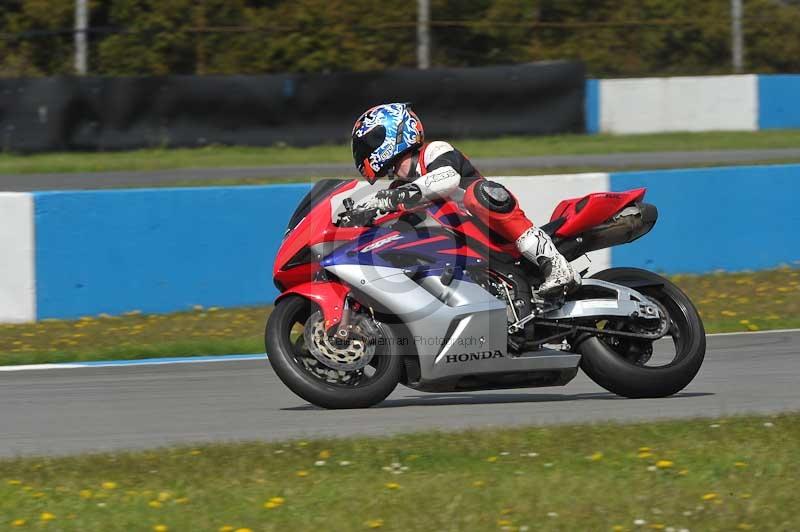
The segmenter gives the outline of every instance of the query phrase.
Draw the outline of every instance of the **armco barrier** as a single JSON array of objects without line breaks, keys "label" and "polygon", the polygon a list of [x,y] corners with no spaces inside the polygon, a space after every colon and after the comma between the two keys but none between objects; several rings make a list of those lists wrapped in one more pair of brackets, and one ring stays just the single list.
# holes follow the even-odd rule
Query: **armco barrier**
[{"label": "armco barrier", "polygon": [[[163,312],[189,309],[193,306],[236,306],[268,304],[277,293],[271,282],[272,261],[291,213],[309,188],[308,184],[267,186],[0,194],[0,244],[4,259],[0,265],[0,322],[63,318],[130,311]],[[800,211],[793,205],[800,192],[800,164],[604,174],[497,178],[516,193],[524,209],[538,225],[546,221],[559,200],[596,191],[614,191],[647,186],[649,201],[657,205],[661,215],[653,232],[637,242],[593,255],[593,270],[625,265],[672,273],[767,268],[800,260]]]}]

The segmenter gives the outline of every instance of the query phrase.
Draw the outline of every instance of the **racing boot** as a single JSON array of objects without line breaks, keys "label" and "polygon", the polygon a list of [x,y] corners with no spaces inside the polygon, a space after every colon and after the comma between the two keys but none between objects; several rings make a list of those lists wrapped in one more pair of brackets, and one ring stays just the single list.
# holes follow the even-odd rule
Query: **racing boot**
[{"label": "racing boot", "polygon": [[566,259],[556,248],[549,235],[537,227],[531,227],[522,234],[516,241],[516,245],[525,258],[537,265],[545,278],[544,282],[539,286],[537,293],[544,297],[567,293],[579,287],[581,283],[580,276]]}]

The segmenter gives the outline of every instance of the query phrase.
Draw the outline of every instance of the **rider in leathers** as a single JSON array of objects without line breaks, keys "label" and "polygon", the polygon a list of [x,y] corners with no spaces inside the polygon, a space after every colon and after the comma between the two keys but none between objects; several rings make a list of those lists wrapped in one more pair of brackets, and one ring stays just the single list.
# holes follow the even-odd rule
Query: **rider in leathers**
[{"label": "rider in leathers", "polygon": [[544,296],[565,292],[579,286],[581,280],[568,261],[560,254],[547,234],[533,224],[525,215],[514,196],[501,184],[485,179],[463,154],[446,142],[438,141],[425,143],[422,123],[407,103],[393,103],[373,107],[359,117],[352,131],[352,145],[354,160],[359,172],[372,184],[380,177],[387,176],[396,178],[388,189],[379,191],[360,204],[358,208],[376,208],[385,213],[396,211],[400,205],[412,205],[422,201],[454,199],[498,235],[515,244],[523,256],[538,266],[545,277],[537,292]]}]

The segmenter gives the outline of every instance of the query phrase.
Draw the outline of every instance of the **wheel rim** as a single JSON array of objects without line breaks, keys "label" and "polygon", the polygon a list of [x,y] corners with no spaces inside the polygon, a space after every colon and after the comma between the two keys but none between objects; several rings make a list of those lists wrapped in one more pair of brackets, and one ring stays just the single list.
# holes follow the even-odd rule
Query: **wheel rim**
[{"label": "wheel rim", "polygon": [[[609,336],[601,339],[621,358],[631,364],[645,369],[656,370],[672,367],[680,363],[691,353],[690,348],[691,343],[689,309],[683,302],[671,296],[662,289],[643,289],[639,291],[656,303],[669,321],[669,329],[663,338],[656,341],[629,339]],[[609,323],[613,329],[639,332],[628,322]]]},{"label": "wheel rim", "polygon": [[[320,311],[312,312],[311,308],[299,308],[289,319],[287,345],[291,346],[291,362],[306,375],[327,385],[344,388],[360,388],[368,386],[381,377],[390,367],[387,350],[389,343],[382,324],[374,324],[373,329],[376,334],[367,341],[360,339],[356,340],[356,346],[342,345],[341,341],[321,338],[320,333],[326,336],[324,330],[320,331],[319,323],[323,322]],[[341,354],[349,352],[349,357]],[[325,349],[319,350],[322,345]]]}]

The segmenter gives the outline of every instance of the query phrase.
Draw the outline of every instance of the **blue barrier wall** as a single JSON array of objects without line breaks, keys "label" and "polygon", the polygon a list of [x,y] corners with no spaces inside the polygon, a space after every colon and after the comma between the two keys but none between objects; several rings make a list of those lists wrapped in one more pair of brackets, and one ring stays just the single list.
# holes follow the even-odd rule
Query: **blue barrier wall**
[{"label": "blue barrier wall", "polygon": [[272,263],[290,214],[311,185],[300,184],[251,187],[162,189],[35,193],[37,300],[37,318],[69,318],[106,312],[111,314],[134,310],[146,312],[163,312],[189,309],[193,306],[243,306],[270,303],[277,292],[272,284]]},{"label": "blue barrier wall", "polygon": [[800,128],[800,75],[765,75],[758,78],[759,93],[759,129],[775,129]]},{"label": "blue barrier wall", "polygon": [[796,204],[800,193],[800,165],[740,167],[617,173],[611,175],[610,184],[613,192],[642,187],[648,187],[646,200],[659,208],[659,219],[653,231],[637,242],[612,249],[612,265],[617,266],[632,266],[672,273],[708,272],[719,269],[736,270],[772,268],[784,264],[796,265],[800,257],[800,210]]},{"label": "blue barrier wall", "polygon": [[586,133],[595,134],[600,131],[600,86],[599,80],[594,79],[590,79],[586,81],[585,98]]}]

